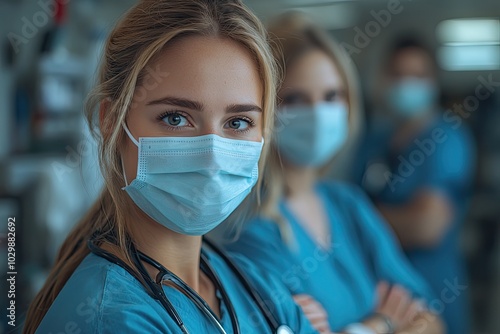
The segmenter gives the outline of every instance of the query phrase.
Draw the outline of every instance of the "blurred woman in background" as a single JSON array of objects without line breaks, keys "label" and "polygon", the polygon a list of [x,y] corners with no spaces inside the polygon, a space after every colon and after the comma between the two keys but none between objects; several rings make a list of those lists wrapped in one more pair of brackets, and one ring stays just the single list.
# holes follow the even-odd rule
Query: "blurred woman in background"
[{"label": "blurred woman in background", "polygon": [[376,114],[358,153],[354,171],[357,180],[372,198],[378,209],[395,232],[411,263],[430,284],[438,298],[431,306],[437,312],[441,313],[450,333],[463,334],[469,333],[469,311],[467,305],[467,281],[462,257],[459,248],[459,234],[464,218],[474,169],[475,153],[472,137],[459,113],[440,112],[439,99],[440,94],[437,77],[437,67],[431,52],[413,37],[399,40],[391,51],[385,67],[386,84],[379,85],[384,112]]},{"label": "blurred woman in background", "polygon": [[[268,150],[265,129],[271,126],[274,118],[276,71],[275,63],[267,43],[265,30],[257,19],[240,1],[228,0],[143,0],[131,9],[110,35],[106,47],[98,85],[87,109],[90,124],[99,124],[101,165],[106,183],[102,196],[66,240],[45,285],[32,304],[27,317],[24,333],[266,333],[313,333],[310,324],[283,285],[241,257],[231,258],[213,247],[202,247],[202,236],[220,223],[244,200],[258,180],[258,167]],[[98,122],[94,122],[94,112],[99,109]]]},{"label": "blurred woman in background", "polygon": [[424,282],[404,258],[393,235],[362,192],[353,186],[322,180],[323,173],[331,168],[333,159],[345,143],[350,132],[354,133],[361,112],[359,92],[354,70],[349,60],[336,43],[301,14],[292,12],[280,17],[269,29],[270,36],[274,38],[275,57],[285,65],[285,77],[278,94],[280,102],[272,150],[265,174],[266,191],[263,201],[264,205],[259,216],[248,223],[234,242],[226,244],[227,249],[244,254],[257,264],[281,278],[318,331],[327,333],[331,330],[360,333],[441,333],[441,323],[438,317],[424,309],[421,298],[429,300],[432,296]]}]

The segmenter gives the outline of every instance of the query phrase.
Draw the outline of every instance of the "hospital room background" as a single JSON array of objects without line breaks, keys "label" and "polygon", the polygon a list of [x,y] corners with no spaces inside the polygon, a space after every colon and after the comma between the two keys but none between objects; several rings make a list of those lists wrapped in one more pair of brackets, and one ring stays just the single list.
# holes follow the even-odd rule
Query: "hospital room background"
[{"label": "hospital room background", "polygon": [[[8,306],[9,271],[16,271],[16,306],[17,322],[21,323],[30,301],[42,285],[59,247],[72,227],[94,201],[102,185],[97,159],[97,148],[82,114],[84,100],[93,84],[102,46],[113,24],[136,1],[132,0],[0,0],[0,276],[1,307],[4,313]],[[360,135],[377,116],[377,102],[381,96],[379,85],[389,49],[396,39],[404,35],[416,37],[431,49],[436,62],[440,101],[443,111],[453,112],[460,116],[460,126],[467,127],[472,135],[475,154],[470,157],[473,168],[472,180],[460,233],[460,246],[466,259],[469,281],[465,290],[470,296],[473,334],[500,334],[500,245],[498,241],[500,234],[500,3],[496,0],[311,0],[245,0],[264,22],[281,11],[291,9],[304,11],[331,33],[350,55],[358,70],[363,96],[364,111]],[[344,158],[330,174],[331,178],[351,180],[350,171],[356,168],[356,143],[352,143]],[[15,260],[8,257],[8,228],[15,226]],[[3,315],[0,319],[0,333],[18,332],[8,325],[9,318]],[[422,149],[421,156],[432,154]],[[16,270],[8,270],[13,262]]]}]

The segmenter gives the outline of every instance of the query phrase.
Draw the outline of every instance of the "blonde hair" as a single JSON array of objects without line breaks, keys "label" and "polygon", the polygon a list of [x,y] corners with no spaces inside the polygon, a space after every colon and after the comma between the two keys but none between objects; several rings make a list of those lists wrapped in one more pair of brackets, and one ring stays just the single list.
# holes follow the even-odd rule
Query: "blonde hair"
[{"label": "blonde hair", "polygon": [[[299,57],[312,50],[321,50],[331,58],[338,70],[345,84],[346,94],[349,107],[349,133],[350,139],[357,136],[360,128],[362,112],[360,90],[356,70],[351,60],[343,48],[337,43],[323,30],[314,24],[309,17],[300,12],[291,11],[281,15],[270,24],[268,30],[272,42],[274,58],[283,66],[283,72],[286,77],[286,71]],[[287,189],[284,175],[285,167],[282,163],[277,148],[273,144],[269,159],[264,172],[264,181],[266,192],[264,203],[261,208],[261,214],[277,222],[281,229],[285,239],[288,239],[289,233],[287,226],[283,225],[283,220],[277,208],[279,202],[286,194]],[[343,152],[340,152],[326,164],[319,168],[319,174],[324,175],[329,172]]]},{"label": "blonde hair", "polygon": [[[23,333],[34,333],[53,302],[73,272],[88,254],[87,241],[92,235],[97,235],[99,242],[110,239],[116,243],[118,256],[126,261],[129,266],[135,268],[130,258],[129,249],[132,241],[125,218],[130,210],[128,195],[121,188],[125,183],[122,171],[120,150],[126,136],[121,125],[125,118],[131,104],[135,92],[140,86],[147,67],[171,40],[191,35],[216,36],[230,39],[247,48],[255,59],[263,86],[263,129],[273,128],[276,89],[277,67],[268,43],[266,31],[256,16],[238,0],[143,0],[128,11],[111,33],[107,41],[96,87],[87,100],[86,115],[90,125],[99,142],[99,157],[101,169],[105,182],[105,187],[100,197],[86,215],[74,228],[63,244],[45,284],[30,306]],[[259,164],[262,169],[269,146],[265,145]],[[264,131],[265,143],[269,143],[269,131]]]}]

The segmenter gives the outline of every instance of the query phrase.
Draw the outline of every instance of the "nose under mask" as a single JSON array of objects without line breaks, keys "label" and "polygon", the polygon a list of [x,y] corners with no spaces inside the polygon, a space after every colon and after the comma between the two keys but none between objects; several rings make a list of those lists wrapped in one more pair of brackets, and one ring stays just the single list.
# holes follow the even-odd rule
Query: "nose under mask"
[{"label": "nose under mask", "polygon": [[136,140],[125,125],[122,125],[130,139],[138,148],[138,158],[137,177],[129,184],[124,189],[139,208],[158,223],[178,233],[189,235],[203,235],[215,228],[241,204],[258,180],[258,165],[264,141],[258,142],[229,139],[213,134],[195,137],[142,137]]},{"label": "nose under mask", "polygon": [[298,106],[284,107],[278,112],[275,130],[275,141],[281,155],[287,161],[296,165],[303,166],[320,166],[325,163],[335,155],[341,148],[346,141],[348,136],[349,123],[348,118],[348,109],[346,105],[342,103],[319,103],[312,106]]},{"label": "nose under mask", "polygon": [[389,88],[387,97],[389,105],[393,113],[399,116],[412,117],[418,116],[429,111],[436,103],[438,95],[437,87],[430,80],[415,78],[407,78],[395,83]]}]

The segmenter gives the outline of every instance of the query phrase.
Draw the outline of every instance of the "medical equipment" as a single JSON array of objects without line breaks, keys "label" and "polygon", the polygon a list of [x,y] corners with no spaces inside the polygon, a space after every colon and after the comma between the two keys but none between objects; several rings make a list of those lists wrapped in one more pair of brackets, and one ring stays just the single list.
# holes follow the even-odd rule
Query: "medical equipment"
[{"label": "medical equipment", "polygon": [[[212,322],[221,334],[226,334],[226,332],[211,309],[201,296],[184,282],[176,275],[155,260],[131,246],[132,259],[139,272],[139,275],[128,265],[123,261],[114,255],[97,246],[96,242],[97,232],[88,241],[88,247],[92,253],[120,266],[141,282],[144,282],[149,295],[160,302],[170,316],[177,324],[184,334],[190,334],[175,308],[165,294],[161,286],[163,282],[169,282],[175,285],[177,289],[185,294]],[[228,256],[211,242],[204,238],[204,243],[210,247],[215,253],[221,257],[237,277],[261,311],[270,327],[272,333],[279,334],[293,334],[293,332],[288,326],[280,324],[258,292],[254,289],[244,274]],[[232,324],[234,333],[241,333],[234,307],[231,302],[224,287],[216,273],[211,266],[207,257],[206,251],[202,247],[200,266],[201,270],[210,278],[221,295],[224,302],[227,307]],[[151,278],[144,267],[142,260],[159,271],[154,282]]]}]

